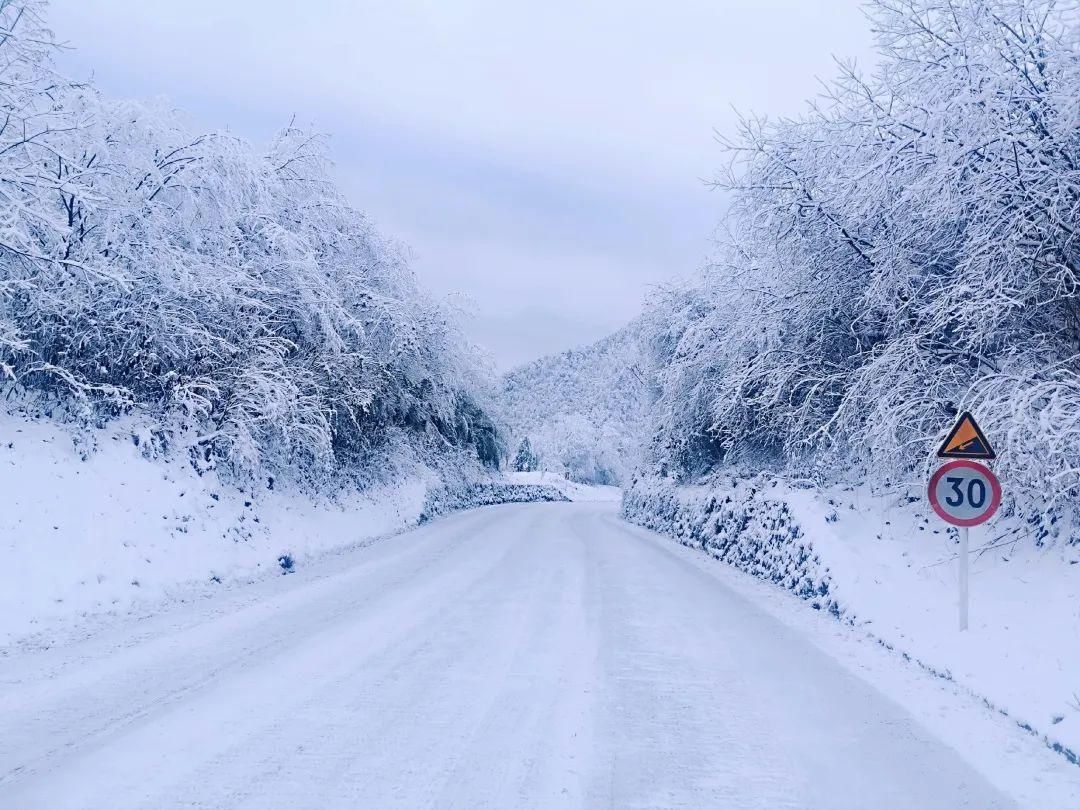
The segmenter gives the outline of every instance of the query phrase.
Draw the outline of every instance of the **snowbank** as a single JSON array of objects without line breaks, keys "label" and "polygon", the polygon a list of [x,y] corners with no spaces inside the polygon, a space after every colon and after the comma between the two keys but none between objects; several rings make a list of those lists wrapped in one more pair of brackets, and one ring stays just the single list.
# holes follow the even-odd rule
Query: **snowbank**
[{"label": "snowbank", "polygon": [[971,533],[971,625],[967,633],[957,631],[956,534],[934,516],[924,498],[915,491],[886,497],[852,489],[816,490],[761,476],[751,480],[727,479],[707,486],[681,487],[662,479],[637,480],[625,495],[622,512],[629,520],[675,537],[739,568],[794,592],[818,609],[827,610],[861,628],[886,645],[941,676],[952,679],[1039,736],[1075,763],[1080,752],[1080,546],[1059,525],[1049,534],[1008,513]]},{"label": "snowbank", "polygon": [[420,468],[407,479],[362,493],[343,491],[319,500],[298,492],[284,491],[269,479],[256,488],[244,490],[222,483],[214,473],[198,474],[185,459],[147,458],[142,454],[143,436],[119,424],[95,433],[96,449],[86,448],[61,425],[0,414],[0,490],[4,495],[0,521],[0,647],[29,632],[44,630],[59,620],[104,611],[124,611],[138,604],[163,600],[197,583],[215,585],[247,580],[294,565],[315,555],[416,524],[430,483]]},{"label": "snowbank", "polygon": [[351,488],[316,496],[268,478],[247,489],[220,480],[215,472],[196,472],[182,452],[163,455],[150,451],[150,433],[126,419],[81,439],[58,423],[0,413],[0,620],[0,649],[16,642],[46,644],[73,621],[101,614],[153,609],[158,603],[286,572],[314,557],[403,530],[453,510],[509,501],[566,499],[557,488],[442,476],[414,461],[388,483],[361,491]]}]

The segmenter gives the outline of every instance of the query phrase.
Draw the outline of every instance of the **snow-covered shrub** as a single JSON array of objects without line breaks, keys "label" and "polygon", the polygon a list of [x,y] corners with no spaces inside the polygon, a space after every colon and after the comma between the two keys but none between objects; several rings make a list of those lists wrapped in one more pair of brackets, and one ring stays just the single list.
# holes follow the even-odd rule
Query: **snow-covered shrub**
[{"label": "snow-covered shrub", "polygon": [[623,492],[622,516],[639,525],[672,536],[682,544],[701,548],[714,557],[762,579],[776,584],[809,601],[815,609],[826,610],[838,616],[841,608],[830,593],[830,577],[828,569],[815,554],[812,544],[782,498],[771,498],[761,482],[733,482],[725,486],[685,488],[668,479],[652,477],[637,479]]},{"label": "snow-covered shrub", "polygon": [[468,500],[469,507],[507,503],[557,502],[569,500],[556,486],[493,481],[476,484],[469,493]]},{"label": "snow-covered shrub", "polygon": [[559,489],[551,485],[520,483],[511,483],[495,480],[482,480],[466,481],[444,478],[440,485],[429,487],[419,522],[424,523],[451,512],[485,506],[511,503],[556,502],[569,500]]}]

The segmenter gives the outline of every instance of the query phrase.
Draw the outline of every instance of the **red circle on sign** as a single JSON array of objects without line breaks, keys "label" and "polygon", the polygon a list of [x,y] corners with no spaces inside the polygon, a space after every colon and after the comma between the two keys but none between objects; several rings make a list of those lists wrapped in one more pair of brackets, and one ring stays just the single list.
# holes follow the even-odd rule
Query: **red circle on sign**
[{"label": "red circle on sign", "polygon": [[[936,471],[930,480],[928,488],[928,493],[931,506],[940,518],[953,525],[964,527],[969,527],[981,524],[993,516],[999,507],[1002,495],[1000,483],[992,471],[987,467],[970,460],[961,459],[948,462]],[[974,469],[984,476],[990,484],[991,490],[990,504],[983,513],[973,518],[963,519],[949,514],[939,502],[937,496],[937,484],[946,473],[961,468]]]}]

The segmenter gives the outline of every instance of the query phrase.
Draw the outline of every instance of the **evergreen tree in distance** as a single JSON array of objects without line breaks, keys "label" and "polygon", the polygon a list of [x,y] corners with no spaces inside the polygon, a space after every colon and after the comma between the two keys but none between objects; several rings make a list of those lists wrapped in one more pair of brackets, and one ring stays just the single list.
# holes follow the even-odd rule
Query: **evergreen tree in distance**
[{"label": "evergreen tree in distance", "polygon": [[529,472],[536,471],[539,465],[539,461],[535,453],[533,452],[529,438],[525,437],[520,444],[514,462],[514,470],[520,472]]}]

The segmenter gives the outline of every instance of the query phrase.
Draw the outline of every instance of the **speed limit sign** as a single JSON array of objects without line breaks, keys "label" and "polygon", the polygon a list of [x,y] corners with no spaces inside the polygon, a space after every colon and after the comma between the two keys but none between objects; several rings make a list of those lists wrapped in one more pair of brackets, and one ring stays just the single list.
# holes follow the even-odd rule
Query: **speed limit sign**
[{"label": "speed limit sign", "polygon": [[969,542],[970,527],[984,523],[992,517],[1000,506],[1002,489],[992,470],[970,459],[993,459],[997,457],[985,435],[970,412],[964,411],[940,447],[938,457],[952,459],[935,472],[929,481],[928,494],[931,507],[941,519],[958,527],[957,538],[959,546],[957,556],[959,629],[964,632],[968,629],[969,596],[968,592],[970,547]]},{"label": "speed limit sign", "polygon": [[932,507],[939,517],[949,523],[959,527],[971,527],[986,522],[997,510],[1001,501],[1001,486],[993,472],[985,466],[969,460],[959,459],[943,465],[932,477],[929,484],[929,499]]}]

